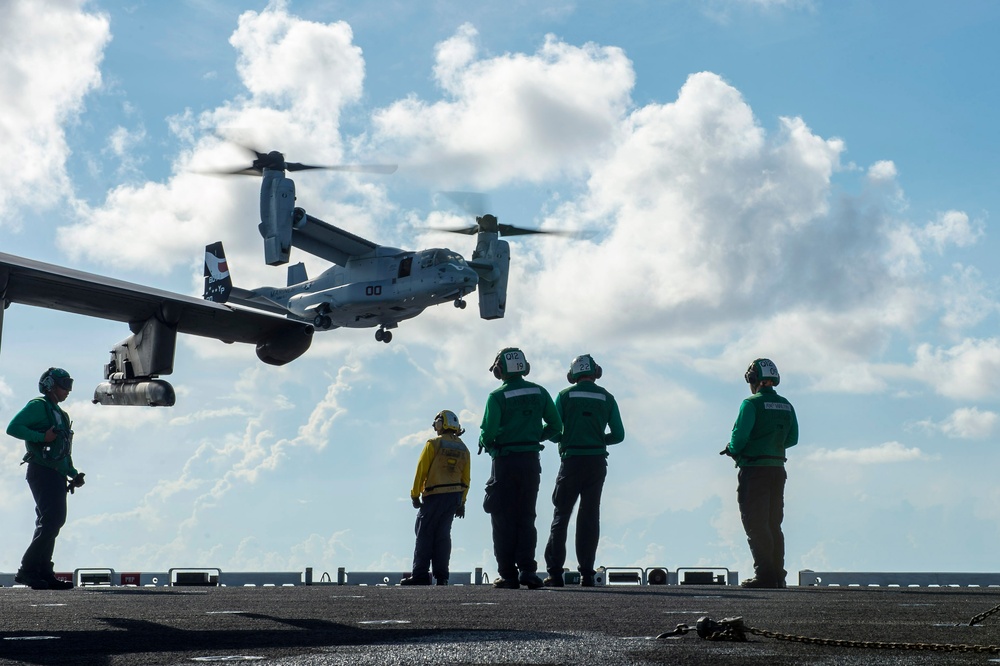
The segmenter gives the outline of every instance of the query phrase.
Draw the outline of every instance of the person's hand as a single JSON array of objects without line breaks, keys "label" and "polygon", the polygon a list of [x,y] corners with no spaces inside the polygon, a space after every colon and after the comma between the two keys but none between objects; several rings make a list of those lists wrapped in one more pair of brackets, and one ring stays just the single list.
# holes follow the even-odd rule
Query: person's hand
[{"label": "person's hand", "polygon": [[411,499],[413,508],[417,509],[421,509],[422,505],[419,497],[412,497]]},{"label": "person's hand", "polygon": [[49,443],[53,442],[57,437],[54,425],[44,432],[44,442]]},{"label": "person's hand", "polygon": [[463,504],[457,508],[455,513],[455,517],[462,519],[464,519],[465,515],[465,505]]},{"label": "person's hand", "polygon": [[85,483],[84,476],[86,475],[83,473],[77,473],[69,482],[67,488],[71,495],[74,493],[75,489],[84,485]]}]

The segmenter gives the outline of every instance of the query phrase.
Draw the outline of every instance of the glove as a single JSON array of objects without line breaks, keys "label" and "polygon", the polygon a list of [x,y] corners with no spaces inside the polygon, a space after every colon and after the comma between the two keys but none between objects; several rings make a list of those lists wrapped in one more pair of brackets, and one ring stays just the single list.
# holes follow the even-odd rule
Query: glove
[{"label": "glove", "polygon": [[465,505],[463,504],[457,508],[455,513],[455,517],[462,519],[464,519],[465,515]]},{"label": "glove", "polygon": [[86,475],[83,473],[79,473],[71,479],[68,483],[67,489],[70,494],[74,494],[75,489],[84,485],[85,483],[84,476]]},{"label": "glove", "polygon": [[731,455],[728,449],[728,446],[718,453],[720,454],[718,455]]},{"label": "glove", "polygon": [[417,509],[421,509],[422,505],[419,497],[412,497],[411,499],[413,508]]}]

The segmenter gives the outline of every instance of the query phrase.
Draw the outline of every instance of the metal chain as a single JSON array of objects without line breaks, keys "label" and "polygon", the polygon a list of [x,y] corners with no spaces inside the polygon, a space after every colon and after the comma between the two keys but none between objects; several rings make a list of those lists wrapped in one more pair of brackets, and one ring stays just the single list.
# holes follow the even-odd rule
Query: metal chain
[{"label": "metal chain", "polygon": [[[893,642],[819,638],[774,632],[745,625],[741,617],[725,618],[716,622],[707,617],[699,618],[697,626],[698,635],[707,640],[747,641],[746,633],[774,639],[816,645],[873,649],[886,649],[949,652],[983,653],[1000,654],[1000,645],[984,645]],[[660,634],[657,638],[686,635],[692,629],[686,624],[678,624],[674,630]],[[992,614],[1000,611],[1000,606],[975,617],[970,625]]]},{"label": "metal chain", "polygon": [[1000,604],[990,609],[977,615],[972,618],[969,623],[969,626],[974,626],[980,622],[984,620],[990,616],[1000,611]]},{"label": "metal chain", "polygon": [[992,653],[1000,653],[1000,645],[989,645],[985,646],[962,644],[914,643],[874,641],[865,641],[817,638],[780,633],[744,626],[745,631],[752,634],[775,639],[817,645],[845,647],[855,647],[873,649],[890,649],[947,652]]}]

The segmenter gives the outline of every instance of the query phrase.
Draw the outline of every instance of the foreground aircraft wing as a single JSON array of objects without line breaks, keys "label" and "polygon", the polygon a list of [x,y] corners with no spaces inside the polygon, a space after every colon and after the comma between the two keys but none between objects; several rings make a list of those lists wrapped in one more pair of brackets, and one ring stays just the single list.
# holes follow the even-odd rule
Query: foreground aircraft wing
[{"label": "foreground aircraft wing", "polygon": [[128,323],[133,327],[154,317],[176,328],[177,332],[218,339],[227,342],[258,344],[270,338],[300,331],[304,324],[260,312],[235,309],[225,305],[111,278],[88,273],[11,255],[0,252],[0,296],[4,305],[17,303]]},{"label": "foreground aircraft wing", "polygon": [[292,245],[304,251],[339,265],[344,266],[351,257],[365,255],[375,250],[378,245],[307,214],[304,223],[299,223],[292,231]]}]

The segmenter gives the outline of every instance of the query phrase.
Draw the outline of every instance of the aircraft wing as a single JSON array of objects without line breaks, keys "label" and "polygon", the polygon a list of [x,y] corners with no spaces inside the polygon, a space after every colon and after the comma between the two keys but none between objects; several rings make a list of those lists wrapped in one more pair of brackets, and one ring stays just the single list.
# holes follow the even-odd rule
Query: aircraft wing
[{"label": "aircraft wing", "polygon": [[11,255],[0,252],[0,298],[4,307],[12,302],[139,325],[153,316],[175,327],[178,332],[233,342],[256,344],[273,336],[301,330],[302,323],[260,312],[237,309],[222,304]]},{"label": "aircraft wing", "polygon": [[304,251],[339,265],[344,266],[349,258],[370,253],[377,248],[377,244],[362,238],[307,214],[305,218],[305,223],[293,228],[291,244]]}]

